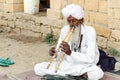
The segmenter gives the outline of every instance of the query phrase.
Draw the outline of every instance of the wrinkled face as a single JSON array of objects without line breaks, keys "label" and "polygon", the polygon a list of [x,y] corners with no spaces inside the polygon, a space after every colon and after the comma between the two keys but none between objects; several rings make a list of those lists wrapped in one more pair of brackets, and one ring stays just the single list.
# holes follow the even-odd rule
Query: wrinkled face
[{"label": "wrinkled face", "polygon": [[68,23],[71,27],[74,26],[78,26],[80,24],[78,19],[75,18],[71,16],[70,15],[67,19]]}]

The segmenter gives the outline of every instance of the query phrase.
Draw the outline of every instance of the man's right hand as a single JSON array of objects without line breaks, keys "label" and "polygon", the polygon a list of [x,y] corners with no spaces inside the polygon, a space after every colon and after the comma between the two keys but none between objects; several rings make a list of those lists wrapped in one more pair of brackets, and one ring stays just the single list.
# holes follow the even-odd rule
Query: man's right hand
[{"label": "man's right hand", "polygon": [[55,54],[55,47],[51,47],[49,51],[49,55],[52,56]]}]

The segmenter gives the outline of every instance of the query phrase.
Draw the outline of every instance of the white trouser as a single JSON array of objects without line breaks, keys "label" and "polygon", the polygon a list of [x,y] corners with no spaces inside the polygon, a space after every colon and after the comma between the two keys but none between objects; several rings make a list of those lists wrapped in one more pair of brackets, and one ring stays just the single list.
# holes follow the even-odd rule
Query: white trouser
[{"label": "white trouser", "polygon": [[[81,75],[87,72],[88,78],[88,80],[98,80],[103,77],[104,73],[98,66],[95,65],[85,68],[82,69],[80,71],[78,67],[77,69],[77,73],[78,71],[80,76]],[[65,76],[64,71],[60,71],[57,73],[56,74],[52,68],[46,69],[48,64],[47,62],[43,62],[43,63],[36,64],[34,68],[35,74],[38,75],[42,76],[47,74],[56,75],[60,75],[64,76],[64,74]],[[73,71],[71,69],[68,71]],[[71,67],[70,65],[69,67]],[[73,75],[73,72],[72,73]],[[75,74],[75,73],[74,72],[74,74]],[[70,75],[71,75],[71,74],[70,73]]]}]

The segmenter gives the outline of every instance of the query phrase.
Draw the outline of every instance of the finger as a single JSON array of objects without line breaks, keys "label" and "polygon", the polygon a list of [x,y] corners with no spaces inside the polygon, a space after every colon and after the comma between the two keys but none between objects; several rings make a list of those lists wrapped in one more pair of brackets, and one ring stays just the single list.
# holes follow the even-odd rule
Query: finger
[{"label": "finger", "polygon": [[63,42],[62,40],[62,44],[65,45],[68,43],[64,41]]},{"label": "finger", "polygon": [[64,46],[64,42],[63,41],[60,45],[60,46]]},{"label": "finger", "polygon": [[65,47],[67,45],[65,43],[61,43],[60,46],[61,47]]},{"label": "finger", "polygon": [[58,47],[63,48],[63,44],[59,44],[61,45]]},{"label": "finger", "polygon": [[65,49],[62,48],[61,51],[64,52],[65,52]]},{"label": "finger", "polygon": [[50,55],[51,54],[55,53],[55,51],[53,50],[49,50]]}]

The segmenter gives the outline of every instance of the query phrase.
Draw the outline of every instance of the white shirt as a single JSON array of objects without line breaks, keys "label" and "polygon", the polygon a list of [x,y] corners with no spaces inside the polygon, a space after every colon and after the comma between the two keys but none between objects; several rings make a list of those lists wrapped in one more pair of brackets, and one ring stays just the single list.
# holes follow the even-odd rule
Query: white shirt
[{"label": "white shirt", "polygon": [[[96,42],[96,32],[94,28],[93,27],[84,25],[84,27],[82,24],[81,29],[81,33],[83,36],[81,44],[81,52],[76,52],[72,51],[71,55],[68,57],[71,57],[74,63],[75,62],[76,63],[77,62],[78,63],[93,64],[97,64],[97,63],[99,59],[99,53],[98,48]],[[58,47],[64,37],[67,33],[70,27],[69,26],[68,24],[67,26],[66,26],[62,28],[60,37],[58,41],[57,47]],[[70,45],[71,45],[70,41],[69,44]],[[68,56],[67,54],[66,56]]]}]

